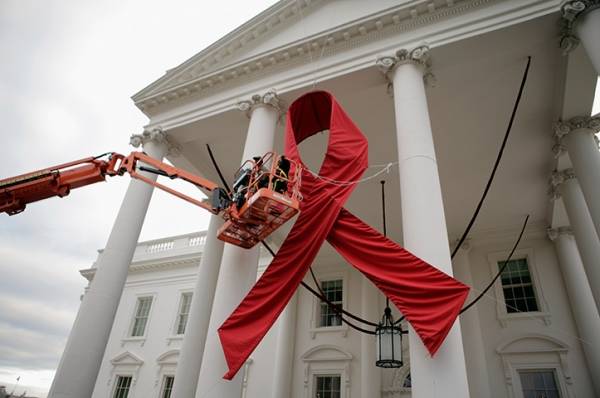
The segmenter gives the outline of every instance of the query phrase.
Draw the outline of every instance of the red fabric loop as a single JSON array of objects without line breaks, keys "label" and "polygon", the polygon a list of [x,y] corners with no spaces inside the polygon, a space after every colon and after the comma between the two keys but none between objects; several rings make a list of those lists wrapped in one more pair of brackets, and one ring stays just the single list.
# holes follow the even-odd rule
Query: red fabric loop
[{"label": "red fabric loop", "polygon": [[[432,356],[438,350],[454,322],[468,294],[468,287],[415,256],[367,225],[342,207],[356,185],[334,185],[316,177],[303,168],[301,192],[304,198],[299,217],[274,259],[245,298],[218,330],[222,346],[229,369],[223,378],[232,379],[281,313],[296,290],[326,239],[342,256],[381,289],[407,318]],[[368,144],[365,137],[346,114],[330,93],[319,91],[303,95],[290,106],[287,116],[285,147],[286,156],[302,165],[297,145],[305,139],[323,130],[329,130],[329,144],[319,175],[337,181],[357,181],[368,166]]]}]

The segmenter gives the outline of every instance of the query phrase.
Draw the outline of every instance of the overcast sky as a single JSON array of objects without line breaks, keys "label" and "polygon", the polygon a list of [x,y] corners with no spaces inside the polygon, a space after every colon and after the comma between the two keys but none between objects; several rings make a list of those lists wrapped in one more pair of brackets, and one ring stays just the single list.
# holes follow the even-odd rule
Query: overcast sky
[{"label": "overcast sky", "polygon": [[[141,132],[148,119],[129,100],[132,95],[241,24],[273,4],[275,0],[202,1],[96,0],[0,0],[0,179],[76,159],[109,151],[130,152],[129,135]],[[77,270],[90,267],[96,256],[96,250],[104,245],[128,183],[128,176],[74,191],[64,199],[53,199],[30,205],[24,213],[11,217],[0,214],[0,385],[11,385],[18,376],[30,394],[44,396],[49,387],[78,307],[85,282]],[[206,229],[208,219],[201,210],[161,192],[155,192],[141,236],[143,240]]]}]

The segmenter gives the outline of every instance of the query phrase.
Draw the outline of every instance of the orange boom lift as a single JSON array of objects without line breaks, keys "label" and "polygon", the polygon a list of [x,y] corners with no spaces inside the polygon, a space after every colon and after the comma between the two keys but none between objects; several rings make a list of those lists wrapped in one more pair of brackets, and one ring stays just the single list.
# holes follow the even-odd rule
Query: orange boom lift
[{"label": "orange boom lift", "polygon": [[[112,152],[96,157],[90,157],[6,179],[0,180],[0,212],[15,215],[25,210],[27,204],[56,196],[61,197],[67,196],[71,190],[105,180],[107,176],[121,176],[127,172],[132,177],[143,181],[215,214],[221,214],[226,221],[217,234],[219,239],[244,248],[251,248],[299,212],[300,195],[299,191],[301,170],[293,161],[272,152],[245,162],[235,174],[235,180],[231,191],[227,191],[213,182],[154,159],[141,152],[133,152],[127,156]],[[210,192],[210,200],[200,200],[180,192],[140,174],[139,170],[174,179],[181,179],[199,188]]]}]

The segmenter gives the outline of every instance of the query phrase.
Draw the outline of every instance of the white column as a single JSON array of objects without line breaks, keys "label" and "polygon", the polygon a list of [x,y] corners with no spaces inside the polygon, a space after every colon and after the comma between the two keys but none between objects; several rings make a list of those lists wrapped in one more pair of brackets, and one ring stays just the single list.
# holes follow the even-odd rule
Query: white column
[{"label": "white column", "polygon": [[597,308],[600,308],[600,267],[599,263],[600,255],[600,241],[596,235],[592,221],[577,179],[572,169],[569,169],[553,173],[552,178],[552,193],[554,198],[562,197],[569,220],[572,228],[585,270],[596,304]]},{"label": "white column", "polygon": [[[104,250],[97,262],[97,269],[88,291],[84,296],[52,384],[48,398],[89,398],[92,393],[122,292],[153,190],[152,186],[138,180],[131,180]],[[151,131],[145,131],[142,136],[132,136],[131,142],[136,146],[143,142],[145,152],[156,159],[162,159],[168,149],[168,145],[165,134],[158,129]],[[149,178],[156,179],[156,175],[144,174]]]},{"label": "white column", "polygon": [[[386,73],[393,85],[401,195],[401,203],[404,246],[413,253],[447,274],[452,276],[452,271],[446,225],[440,184],[424,84],[424,77],[430,76],[429,69],[430,65],[428,47],[419,47],[411,51],[399,50],[394,57],[381,58],[378,63],[386,69]],[[430,356],[419,337],[409,327],[410,356],[413,398],[450,397],[469,397],[466,368],[459,322],[455,322],[446,339],[434,358]]]},{"label": "white column", "polygon": [[[360,383],[361,387],[361,392],[360,397],[378,398],[381,397],[381,372],[379,368],[375,366],[376,358],[376,339],[374,335],[361,333],[361,350],[360,363],[361,379]],[[373,321],[377,321],[382,312],[382,308],[378,308],[378,299],[379,295],[378,290],[366,277],[362,276],[361,295],[361,318]]]},{"label": "white column", "polygon": [[218,215],[212,215],[207,233],[200,264],[198,270],[197,282],[194,290],[184,337],[175,376],[171,398],[186,398],[195,396],[209,324],[218,275],[223,253],[224,242],[217,238],[217,232],[223,223],[223,219]]},{"label": "white column", "polygon": [[561,45],[567,52],[574,48],[580,41],[583,45],[589,58],[598,74],[600,74],[600,42],[598,39],[600,36],[600,0],[572,0],[564,3],[562,7],[562,19],[563,27],[561,41]]},{"label": "white column", "polygon": [[[469,343],[465,345],[465,354],[468,373],[469,390],[472,397],[487,397],[491,396],[488,372],[488,367],[485,355],[485,347],[483,340],[478,310],[476,305],[460,316],[460,321],[463,340]],[[469,253],[470,247],[468,242],[464,242],[461,248],[457,253],[453,260],[453,267],[454,275],[457,279],[470,286],[474,286],[471,273],[471,267],[469,257]],[[466,302],[471,302],[479,293],[472,289]]]},{"label": "white column", "polygon": [[[241,396],[243,372],[239,372],[230,382],[222,378],[227,369],[217,330],[242,300],[256,281],[259,255],[259,246],[249,249],[245,249],[229,244],[225,244],[213,305],[201,368],[196,393],[196,398],[237,398]],[[250,121],[243,154],[242,162],[255,156],[261,156],[273,149],[276,126],[280,111],[278,98],[274,93],[270,92],[262,96],[256,95],[252,97],[252,101],[241,102],[239,107],[250,115]]]},{"label": "white column", "polygon": [[277,342],[275,358],[272,371],[273,373],[273,384],[271,398],[292,397],[291,391],[294,353],[296,323],[297,305],[297,299],[298,293],[295,293],[280,316],[278,322]]},{"label": "white column", "polygon": [[[583,266],[577,247],[570,228],[566,227],[549,230],[548,235],[555,245],[565,285],[570,301],[572,313],[582,342],[582,346],[591,375],[600,375],[600,347],[597,343],[600,335],[600,318]],[[600,396],[600,379],[596,377],[591,377],[595,388],[596,396]]]},{"label": "white column", "polygon": [[595,227],[597,238],[600,237],[600,153],[596,139],[594,134],[600,131],[600,117],[576,117],[564,122],[557,123],[555,127],[555,133],[559,143],[564,142],[577,177]]}]

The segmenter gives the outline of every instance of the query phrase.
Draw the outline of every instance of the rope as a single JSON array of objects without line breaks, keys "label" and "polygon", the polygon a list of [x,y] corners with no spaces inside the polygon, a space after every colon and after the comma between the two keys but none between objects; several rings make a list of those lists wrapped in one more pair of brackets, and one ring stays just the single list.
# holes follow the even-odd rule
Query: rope
[{"label": "rope", "polygon": [[385,172],[389,174],[390,168],[394,165],[400,162],[391,162],[384,165],[377,165],[369,166],[369,168],[379,167],[383,167],[381,170],[372,175],[358,180],[350,181],[340,181],[321,176],[306,167],[306,170],[310,173],[316,178],[321,180],[327,183],[338,186],[345,186],[357,184],[370,180],[377,177]]}]

